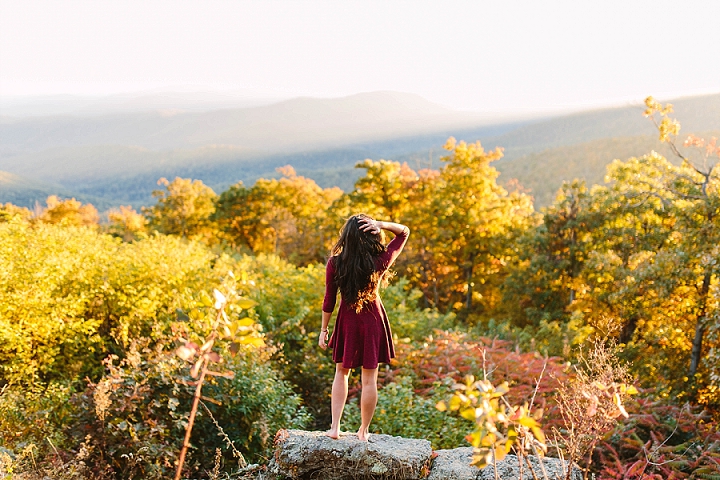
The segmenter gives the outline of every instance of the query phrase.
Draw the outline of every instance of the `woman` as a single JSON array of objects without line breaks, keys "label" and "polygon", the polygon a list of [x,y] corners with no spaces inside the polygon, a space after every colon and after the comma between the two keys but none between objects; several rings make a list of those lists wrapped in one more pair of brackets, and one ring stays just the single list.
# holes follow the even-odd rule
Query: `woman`
[{"label": "woman", "polygon": [[[338,439],[340,421],[348,393],[348,377],[351,369],[362,366],[361,425],[357,433],[359,440],[368,441],[369,428],[377,403],[377,379],[379,362],[388,363],[394,356],[394,347],[388,318],[378,293],[383,278],[405,245],[410,230],[402,224],[377,221],[362,213],[349,218],[341,230],[339,239],[333,248],[326,269],[326,289],[324,301],[319,346],[325,350],[328,346],[328,324],[335,306],[338,288],[341,294],[341,300],[332,337],[329,342],[336,368],[331,397],[332,424],[327,436]],[[381,242],[380,230],[388,230],[396,236],[386,247]]]}]

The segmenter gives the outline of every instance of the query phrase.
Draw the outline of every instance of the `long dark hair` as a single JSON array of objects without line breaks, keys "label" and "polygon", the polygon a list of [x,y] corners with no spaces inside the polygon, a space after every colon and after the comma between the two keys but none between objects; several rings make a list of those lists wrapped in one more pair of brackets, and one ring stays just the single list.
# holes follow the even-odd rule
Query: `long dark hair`
[{"label": "long dark hair", "polygon": [[364,218],[372,220],[368,215],[358,214],[349,218],[341,229],[339,239],[333,247],[331,253],[335,262],[335,280],[341,293],[344,302],[358,312],[368,303],[375,299],[377,289],[383,278],[383,271],[375,271],[375,258],[386,250],[381,235],[361,230],[359,221]]}]

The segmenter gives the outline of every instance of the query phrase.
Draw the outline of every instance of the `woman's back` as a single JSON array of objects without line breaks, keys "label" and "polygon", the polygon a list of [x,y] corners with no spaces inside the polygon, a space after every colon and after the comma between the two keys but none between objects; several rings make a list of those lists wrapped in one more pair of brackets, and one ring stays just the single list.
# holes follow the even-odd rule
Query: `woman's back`
[{"label": "woman's back", "polygon": [[[333,358],[336,363],[342,363],[344,368],[355,368],[361,366],[365,368],[377,368],[378,363],[389,363],[395,354],[389,320],[377,290],[379,286],[379,282],[372,286],[372,296],[368,295],[359,309],[356,302],[347,301],[342,294],[334,330],[329,345],[333,350]],[[407,240],[409,233],[408,228],[403,228],[380,254],[373,259],[374,272],[384,275],[401,252]],[[323,305],[323,312],[333,312],[336,302],[338,287],[337,263],[338,255],[329,258],[326,269],[326,290]]]},{"label": "woman's back", "polygon": [[[327,436],[337,439],[340,433],[340,420],[348,392],[348,377],[351,368],[362,367],[361,425],[358,431],[358,439],[368,441],[369,427],[377,402],[377,384],[378,362],[388,363],[395,356],[389,321],[378,292],[381,281],[403,248],[409,235],[409,229],[401,224],[376,221],[365,215],[356,215],[346,221],[326,267],[326,290],[323,304],[322,325],[318,343],[321,348],[327,348],[328,325],[336,304],[338,289],[341,293],[341,301],[329,346],[333,349],[333,359],[336,364],[336,371],[332,391],[332,424]],[[396,236],[385,249],[380,241],[380,230],[388,230]]]}]

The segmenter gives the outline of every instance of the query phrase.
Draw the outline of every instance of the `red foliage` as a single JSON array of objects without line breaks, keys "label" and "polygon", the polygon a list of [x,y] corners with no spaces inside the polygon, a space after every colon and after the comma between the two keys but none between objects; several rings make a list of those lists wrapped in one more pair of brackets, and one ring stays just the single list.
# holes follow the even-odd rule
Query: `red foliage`
[{"label": "red foliage", "polygon": [[598,447],[595,453],[594,462],[599,472],[598,479],[659,479],[714,478],[720,475],[720,429],[709,413],[699,407],[672,404],[670,399],[656,399],[650,396],[650,392],[643,392],[645,396],[625,402],[630,417],[618,426]]},{"label": "red foliage", "polygon": [[[593,458],[592,470],[598,473],[597,479],[625,479],[650,480],[696,478],[716,478],[720,473],[720,429],[709,413],[699,407],[675,405],[672,399],[657,399],[651,391],[644,391],[636,398],[630,398],[624,403],[630,417],[621,423],[597,445]],[[546,364],[533,409],[543,408],[542,428],[549,433],[554,427],[562,431],[563,421],[553,396],[559,384],[572,381],[572,375],[564,362],[557,357],[545,358],[534,352],[522,353],[509,342],[495,339],[473,337],[463,332],[437,332],[423,344],[398,344],[396,349],[397,357],[388,370],[380,372],[380,383],[390,383],[398,376],[413,377],[416,394],[426,397],[432,395],[434,382],[442,382],[449,378],[460,382],[466,374],[472,374],[479,378],[483,373],[483,351],[488,378],[496,385],[506,380],[511,387],[507,397],[511,404],[522,404],[531,400],[538,379]]]},{"label": "red foliage", "polygon": [[381,375],[381,383],[391,382],[397,376],[411,376],[414,380],[416,393],[423,396],[431,396],[434,382],[441,382],[450,377],[456,381],[461,381],[465,375],[470,374],[482,379],[483,371],[483,352],[485,352],[485,368],[489,378],[496,386],[506,380],[511,390],[506,396],[512,405],[521,405],[531,400],[538,380],[542,375],[533,409],[543,408],[545,413],[541,422],[544,429],[549,432],[551,427],[559,427],[563,424],[555,402],[552,399],[559,382],[567,382],[570,377],[566,364],[558,357],[545,358],[535,352],[524,353],[513,347],[512,342],[484,337],[472,337],[467,333],[455,332],[437,331],[435,335],[427,339],[419,349],[417,344],[398,344],[396,350],[397,358],[393,361],[390,370]]}]

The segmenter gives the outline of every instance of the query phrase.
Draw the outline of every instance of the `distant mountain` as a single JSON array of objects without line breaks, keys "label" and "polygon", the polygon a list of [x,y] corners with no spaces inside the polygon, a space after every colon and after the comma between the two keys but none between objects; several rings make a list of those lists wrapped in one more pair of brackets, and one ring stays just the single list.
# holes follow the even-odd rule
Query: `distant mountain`
[{"label": "distant mountain", "polygon": [[455,111],[429,102],[415,95],[386,92],[375,92],[334,99],[298,98],[260,107],[218,110],[206,112],[169,112],[159,111],[88,117],[65,116],[29,118],[0,117],[0,159],[19,154],[38,152],[50,148],[101,145],[120,145],[141,147],[156,150],[196,148],[211,145],[228,145],[273,154],[312,149],[325,149],[359,142],[380,140],[431,132],[450,127],[471,127],[491,122],[475,114]]},{"label": "distant mountain", "polygon": [[52,147],[41,151],[22,154],[0,159],[0,167],[20,175],[47,182],[55,182],[68,185],[74,185],[106,179],[110,180],[124,177],[157,172],[171,174],[174,170],[184,171],[195,166],[202,168],[214,165],[261,157],[264,153],[231,146],[210,146],[193,149],[167,150],[151,150],[143,147],[122,145],[84,145],[74,146]]},{"label": "distant mountain", "polygon": [[179,90],[173,91],[151,91],[93,96],[81,95],[5,96],[0,95],[0,116],[30,117],[68,115],[93,116],[122,113],[156,111],[157,110],[204,111],[233,108],[244,108],[275,103],[283,99],[275,95],[249,90],[243,90],[223,92],[211,92]]},{"label": "distant mountain", "polygon": [[78,192],[73,192],[61,186],[48,183],[39,182],[27,179],[4,171],[0,171],[0,205],[8,203],[32,209],[37,204],[44,206],[48,196],[53,195],[57,195],[63,198],[75,198],[85,203],[92,203],[99,209],[104,210],[113,206],[113,202],[109,202],[104,199],[92,196],[85,195]]},{"label": "distant mountain", "polygon": [[[644,105],[638,104],[623,107],[595,110],[548,119],[521,126],[514,130],[482,140],[487,147],[501,146],[505,148],[505,157],[511,159],[530,153],[536,153],[544,149],[578,144],[605,138],[655,135],[655,129],[650,121],[642,116]],[[682,133],[713,130],[720,127],[720,94],[687,97],[670,100],[674,107],[673,117],[677,118],[682,126]]]},{"label": "distant mountain", "polygon": [[[664,156],[671,162],[676,164],[680,163],[668,145],[659,141],[657,135],[606,138],[568,146],[556,147],[510,160],[501,159],[494,165],[501,173],[498,181],[507,182],[511,179],[517,179],[523,187],[529,189],[537,208],[548,206],[554,201],[557,191],[564,181],[569,181],[577,178],[585,180],[588,186],[604,183],[607,165],[617,159],[626,160],[632,157],[640,157],[654,151]],[[715,137],[720,138],[720,130],[705,132],[694,132],[705,138]]]},{"label": "distant mountain", "polygon": [[[516,178],[534,194],[538,206],[549,204],[562,181],[582,177],[593,183],[602,181],[606,165],[615,158],[623,159],[661,149],[651,122],[643,117],[641,104],[552,117],[500,122],[465,112],[454,111],[409,94],[376,92],[335,99],[300,98],[257,107],[199,112],[145,112],[98,116],[62,116],[31,118],[0,117],[0,169],[33,181],[57,184],[70,191],[114,205],[129,204],[136,206],[153,203],[151,195],[158,178],[179,176],[200,179],[218,192],[241,180],[250,185],[259,177],[276,176],[275,168],[291,163],[300,174],[313,178],[321,185],[350,189],[360,173],[352,167],[365,158],[406,161],[414,168],[439,167],[444,152],[441,147],[449,136],[468,141],[480,140],[486,148],[504,147],[506,157],[495,164],[502,173],[500,179]],[[675,115],[683,126],[682,133],[720,130],[720,94],[674,99]]]}]

